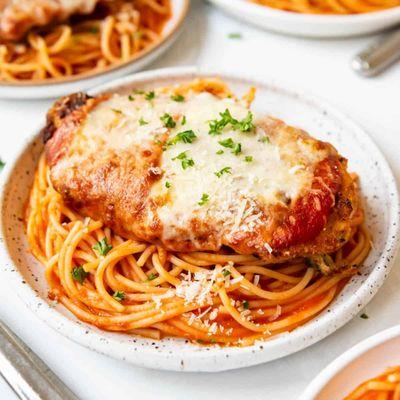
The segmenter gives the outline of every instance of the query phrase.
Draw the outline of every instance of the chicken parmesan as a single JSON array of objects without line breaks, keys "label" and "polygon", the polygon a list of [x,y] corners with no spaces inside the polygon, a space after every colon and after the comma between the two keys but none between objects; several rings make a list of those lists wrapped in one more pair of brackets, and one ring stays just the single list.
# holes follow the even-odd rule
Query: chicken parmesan
[{"label": "chicken parmesan", "polygon": [[[204,79],[172,87],[103,94],[93,97],[80,93],[65,97],[56,102],[49,112],[43,134],[45,153],[41,159],[28,210],[28,234],[34,254],[47,265],[47,276],[52,288],[51,294],[82,319],[106,329],[135,332],[152,336],[170,335],[224,343],[245,343],[297,327],[326,307],[369,252],[369,237],[362,225],[363,215],[356,180],[347,170],[347,160],[331,145],[313,138],[301,129],[289,126],[281,120],[250,110],[253,90],[243,99],[237,99],[220,80]],[[142,317],[133,314],[143,308],[151,314]]]}]

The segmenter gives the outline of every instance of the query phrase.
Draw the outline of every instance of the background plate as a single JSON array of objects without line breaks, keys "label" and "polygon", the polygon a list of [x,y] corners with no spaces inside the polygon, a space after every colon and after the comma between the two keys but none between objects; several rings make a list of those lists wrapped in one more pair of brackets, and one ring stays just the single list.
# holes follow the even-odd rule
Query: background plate
[{"label": "background plate", "polygon": [[396,366],[400,366],[400,325],[386,330],[366,339],[350,349],[327,366],[310,384],[299,400],[323,400],[342,399],[362,383],[383,373],[390,367]]},{"label": "background plate", "polygon": [[380,31],[400,23],[400,6],[382,11],[355,15],[328,15],[302,14],[284,11],[279,10],[249,2],[248,0],[209,0],[209,1],[237,18],[262,28],[286,34],[318,38],[348,37],[362,35]]},{"label": "background plate", "polygon": [[92,72],[63,79],[53,79],[36,82],[18,82],[12,83],[0,81],[0,98],[21,99],[30,99],[59,97],[71,93],[86,90],[90,88],[120,77],[130,73],[138,71],[154,61],[169,49],[178,37],[182,30],[185,19],[189,10],[190,0],[171,0],[172,11],[172,15],[165,25],[162,34],[161,40],[132,57],[129,61],[119,64],[110,66],[99,72]]},{"label": "background plate", "polygon": [[251,84],[259,88],[252,108],[283,119],[288,123],[303,128],[315,137],[332,142],[345,157],[350,159],[349,168],[360,176],[363,195],[366,202],[366,221],[374,239],[374,246],[363,266],[360,274],[353,278],[334,302],[320,316],[290,333],[244,348],[221,348],[217,346],[201,346],[176,339],[165,339],[159,342],[116,333],[104,332],[79,321],[64,308],[48,300],[43,268],[29,253],[22,218],[38,156],[42,149],[41,140],[38,136],[39,127],[33,131],[29,138],[10,160],[2,174],[0,185],[1,196],[0,201],[1,218],[0,223],[0,256],[3,261],[0,271],[1,279],[7,280],[24,303],[49,325],[71,339],[96,351],[142,366],[170,370],[193,371],[220,371],[254,365],[282,357],[302,349],[324,338],[350,320],[372,298],[387,276],[397,247],[399,216],[398,194],[392,173],[381,153],[362,129],[345,116],[318,98],[305,94],[289,85],[279,84],[273,81],[240,76],[220,71],[199,70],[194,68],[172,68],[141,73],[112,82],[91,92],[96,93],[122,87],[129,92],[127,87],[146,88],[161,86],[193,79],[200,76],[221,76],[237,94],[245,93]]}]

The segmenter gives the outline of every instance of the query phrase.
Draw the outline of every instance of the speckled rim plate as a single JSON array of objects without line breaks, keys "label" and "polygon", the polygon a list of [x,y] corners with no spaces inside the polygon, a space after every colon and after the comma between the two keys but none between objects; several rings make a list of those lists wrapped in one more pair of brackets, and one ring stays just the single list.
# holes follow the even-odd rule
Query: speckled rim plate
[{"label": "speckled rim plate", "polygon": [[400,23],[400,7],[396,7],[380,11],[360,14],[346,15],[330,15],[304,14],[285,11],[280,10],[250,2],[250,0],[208,0],[212,3],[229,14],[237,18],[264,29],[286,34],[298,36],[321,38],[348,37],[368,34],[386,29]]},{"label": "speckled rim plate", "polygon": [[364,381],[382,374],[386,369],[400,364],[400,324],[375,334],[352,347],[333,361],[316,376],[303,393],[298,400],[330,400],[334,398],[343,398]]},{"label": "speckled rim plate", "polygon": [[140,70],[154,61],[170,48],[181,32],[190,6],[190,0],[171,0],[171,17],[166,23],[163,29],[160,40],[136,54],[127,61],[111,65],[100,71],[95,70],[79,75],[69,77],[49,79],[40,81],[24,82],[8,82],[0,81],[0,98],[23,99],[48,98],[62,96],[73,92],[86,90],[111,80]]},{"label": "speckled rim plate", "polygon": [[317,97],[306,94],[290,85],[281,84],[272,79],[258,78],[250,75],[185,67],[149,71],[123,78],[93,90],[93,94],[127,86],[141,88],[155,87],[192,79],[201,76],[221,76],[237,94],[244,93],[252,84],[259,89],[252,108],[276,116],[309,131],[312,135],[332,142],[342,154],[350,159],[349,168],[359,174],[364,198],[366,203],[366,222],[374,238],[374,247],[362,268],[361,273],[353,278],[329,308],[312,321],[290,333],[245,348],[222,348],[218,346],[202,346],[182,340],[168,338],[158,342],[116,333],[104,332],[79,321],[61,306],[53,303],[47,299],[47,288],[42,267],[29,253],[24,230],[21,220],[37,159],[42,147],[38,132],[40,128],[34,129],[7,164],[1,176],[0,189],[0,208],[1,212],[0,235],[1,279],[7,280],[21,300],[42,320],[57,331],[77,342],[98,352],[142,366],[159,369],[183,371],[221,371],[254,365],[283,357],[309,346],[337,330],[359,312],[373,297],[387,276],[397,249],[399,218],[399,201],[394,177],[386,161],[379,150],[364,131],[347,117]]}]

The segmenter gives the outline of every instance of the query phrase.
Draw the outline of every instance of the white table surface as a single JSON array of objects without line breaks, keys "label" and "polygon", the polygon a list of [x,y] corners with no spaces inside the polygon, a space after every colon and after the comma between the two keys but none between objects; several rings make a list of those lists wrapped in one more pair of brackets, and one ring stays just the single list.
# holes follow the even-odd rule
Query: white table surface
[{"label": "white table surface", "polygon": [[[151,399],[174,400],[219,399],[223,396],[232,400],[239,399],[294,400],[322,368],[347,349],[370,335],[400,322],[400,259],[398,258],[391,275],[378,294],[366,309],[370,319],[365,320],[358,317],[325,340],[301,352],[277,361],[255,367],[222,373],[206,374],[153,371],[135,367],[94,353],[68,340],[48,327],[24,306],[7,286],[7,282],[0,282],[0,316],[83,400],[117,399],[121,400],[139,398],[143,400]],[[199,0],[192,0],[193,5],[185,31],[169,53],[149,68],[156,68],[183,65],[199,65],[211,67],[231,67],[245,69],[293,83],[330,101],[363,125],[383,151],[399,179],[400,175],[400,65],[377,78],[365,79],[357,77],[349,68],[349,61],[352,55],[377,37],[372,37],[342,40],[312,40],[281,36],[256,29],[228,17]],[[0,100],[0,118],[1,128],[0,157],[6,161],[16,145],[42,117],[52,101],[18,101]],[[4,382],[0,381],[0,399],[13,400],[15,396]],[[228,39],[228,33],[241,32],[242,39]]]}]

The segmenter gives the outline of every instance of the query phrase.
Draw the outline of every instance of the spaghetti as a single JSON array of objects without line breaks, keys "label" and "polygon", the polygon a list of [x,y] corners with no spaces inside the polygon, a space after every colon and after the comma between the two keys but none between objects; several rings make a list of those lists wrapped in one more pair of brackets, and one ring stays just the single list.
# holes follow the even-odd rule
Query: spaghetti
[{"label": "spaghetti", "polygon": [[170,0],[135,0],[127,1],[108,2],[106,10],[97,10],[92,15],[80,18],[67,24],[59,24],[36,31],[31,31],[24,42],[18,43],[8,43],[0,45],[0,79],[7,82],[24,81],[34,81],[50,79],[58,80],[77,75],[85,75],[103,70],[109,66],[129,61],[131,58],[159,42],[164,24],[170,18]]},{"label": "spaghetti", "polygon": [[27,214],[27,235],[33,255],[46,267],[45,275],[50,287],[50,298],[59,301],[81,320],[106,330],[124,332],[159,339],[165,336],[172,336],[207,343],[216,343],[228,345],[249,345],[258,340],[266,340],[280,333],[290,331],[312,319],[329,305],[368,254],[370,246],[369,236],[362,224],[362,215],[354,225],[352,239],[341,249],[328,257],[341,271],[334,275],[324,275],[310,265],[310,260],[298,259],[278,264],[269,264],[253,256],[236,254],[226,249],[217,253],[202,252],[186,253],[170,252],[161,246],[123,238],[117,235],[97,221],[82,217],[65,205],[60,194],[53,189],[49,176],[49,169],[42,154],[31,192]]},{"label": "spaghetti", "polygon": [[310,14],[356,14],[380,11],[386,9],[400,6],[400,0],[249,0],[258,4],[286,11]]},{"label": "spaghetti", "polygon": [[378,400],[382,399],[389,400],[400,400],[400,366],[396,366],[388,369],[385,373],[375,378],[370,379],[363,383],[343,400]]}]

